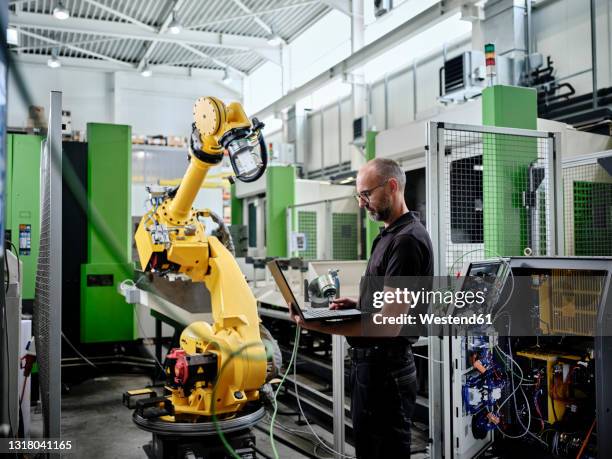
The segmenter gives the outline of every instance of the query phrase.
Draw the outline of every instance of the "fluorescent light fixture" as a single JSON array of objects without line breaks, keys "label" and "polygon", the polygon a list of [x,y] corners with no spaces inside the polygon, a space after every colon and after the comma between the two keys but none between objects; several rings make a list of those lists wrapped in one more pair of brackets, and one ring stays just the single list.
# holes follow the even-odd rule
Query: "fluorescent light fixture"
[{"label": "fluorescent light fixture", "polygon": [[61,1],[59,1],[57,5],[54,9],[53,11],[53,15],[56,19],[63,20],[64,20],[70,17],[70,13],[68,9],[65,7]]},{"label": "fluorescent light fixture", "polygon": [[61,67],[61,63],[58,57],[58,48],[52,48],[51,58],[48,59],[47,64],[50,68],[57,68]]},{"label": "fluorescent light fixture", "polygon": [[7,43],[10,45],[19,45],[19,38],[17,29],[8,27],[10,28],[7,28]]},{"label": "fluorescent light fixture", "polygon": [[273,33],[268,37],[267,42],[270,46],[277,46],[281,45],[283,41],[281,37],[278,35]]},{"label": "fluorescent light fixture", "polygon": [[152,76],[152,71],[147,62],[141,72],[141,74],[142,76],[147,78]]},{"label": "fluorescent light fixture", "polygon": [[222,81],[226,84],[230,84],[232,81],[232,79],[227,69],[226,68],[224,76]]},{"label": "fluorescent light fixture", "polygon": [[175,34],[175,35],[180,33],[182,29],[182,25],[181,24],[178,20],[176,15],[176,11],[173,11],[172,18],[172,20],[168,27],[168,29],[171,34]]},{"label": "fluorescent light fixture", "polygon": [[52,57],[48,59],[47,64],[50,68],[57,68],[61,67],[61,63],[57,57],[56,56],[52,56]]}]

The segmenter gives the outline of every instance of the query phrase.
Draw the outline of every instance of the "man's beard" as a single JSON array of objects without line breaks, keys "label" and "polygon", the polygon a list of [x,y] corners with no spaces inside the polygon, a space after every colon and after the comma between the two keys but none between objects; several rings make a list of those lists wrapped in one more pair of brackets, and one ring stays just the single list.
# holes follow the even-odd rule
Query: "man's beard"
[{"label": "man's beard", "polygon": [[391,214],[391,207],[390,203],[386,203],[384,207],[381,208],[377,211],[372,211],[366,208],[368,216],[371,220],[379,222],[388,220]]}]

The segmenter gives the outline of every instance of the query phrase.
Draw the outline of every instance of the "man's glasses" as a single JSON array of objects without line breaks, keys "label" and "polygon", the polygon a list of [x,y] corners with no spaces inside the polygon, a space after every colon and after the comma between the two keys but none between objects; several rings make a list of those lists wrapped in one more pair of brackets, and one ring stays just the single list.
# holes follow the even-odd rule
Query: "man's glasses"
[{"label": "man's glasses", "polygon": [[362,200],[367,204],[369,204],[371,195],[376,189],[385,186],[389,180],[385,180],[384,182],[368,190],[364,190],[360,192],[354,194],[355,199],[359,202],[361,200]]}]

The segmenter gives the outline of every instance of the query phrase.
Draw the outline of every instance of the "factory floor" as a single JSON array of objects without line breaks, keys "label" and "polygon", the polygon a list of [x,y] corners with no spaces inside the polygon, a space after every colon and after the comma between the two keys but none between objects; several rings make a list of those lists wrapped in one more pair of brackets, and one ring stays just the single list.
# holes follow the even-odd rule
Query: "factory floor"
[{"label": "factory floor", "polygon": [[[131,419],[132,412],[122,405],[122,395],[125,390],[146,387],[151,381],[145,376],[129,374],[130,375],[111,375],[88,380],[72,387],[62,398],[62,439],[73,440],[76,447],[76,457],[103,459],[119,458],[124,459],[146,458],[146,455],[142,447],[150,441],[151,435],[141,430],[134,425]],[[295,424],[296,416],[279,415],[277,421],[275,435],[278,454],[281,459],[296,459],[312,457],[330,458],[323,448],[295,435],[296,430],[305,431],[308,427]],[[269,420],[264,417],[258,429],[254,429],[257,447],[266,455],[273,457],[268,434]],[[31,438],[42,438],[42,417],[39,408],[33,408],[32,417]],[[315,425],[316,432],[324,439],[332,444],[333,440],[332,434]],[[291,408],[281,404],[279,408],[280,412],[290,412]],[[354,450],[348,445],[347,453],[352,454]],[[303,448],[304,454],[295,450]]]}]

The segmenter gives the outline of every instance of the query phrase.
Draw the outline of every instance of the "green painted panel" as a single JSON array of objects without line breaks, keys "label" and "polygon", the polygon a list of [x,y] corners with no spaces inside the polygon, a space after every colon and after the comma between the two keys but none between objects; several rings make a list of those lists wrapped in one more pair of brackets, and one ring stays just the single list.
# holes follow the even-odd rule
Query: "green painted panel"
[{"label": "green painted panel", "polygon": [[[22,295],[24,300],[33,300],[35,292],[35,283],[39,250],[40,234],[40,157],[42,138],[41,136],[15,134],[8,136],[9,147],[7,151],[7,206],[6,210],[7,220],[6,228],[11,230],[12,243],[18,248],[22,267],[23,291]],[[29,242],[30,248],[20,247],[20,228],[26,235],[29,231]]]},{"label": "green painted panel", "polygon": [[356,213],[332,213],[332,229],[333,253],[332,258],[335,260],[356,260],[358,252],[357,230],[358,216]]},{"label": "green painted panel", "polygon": [[500,85],[488,87],[483,90],[482,99],[482,120],[484,125],[488,125],[500,127],[504,127],[528,129],[537,129],[537,93],[535,89],[531,88]]},{"label": "green painted panel", "polygon": [[[131,167],[132,163],[131,152],[131,127],[126,125],[87,123],[88,138],[88,200],[89,204],[88,227],[88,259],[90,263],[123,263],[131,258]],[[94,214],[98,217],[94,223]]]},{"label": "green painted panel", "polygon": [[[528,167],[538,156],[537,139],[501,134],[483,134],[483,225],[485,252],[486,256],[501,256],[521,255],[528,244],[528,218],[526,210],[521,206],[521,194],[528,188]],[[483,91],[482,106],[483,124],[501,127],[537,129],[537,92],[531,88],[504,86],[499,85],[487,88]]]},{"label": "green painted panel", "polygon": [[236,197],[236,185],[232,183],[231,188],[231,225],[243,225],[243,200]]},{"label": "green painted panel", "polygon": [[[82,265],[81,274],[81,341],[85,343],[134,340],[136,336],[133,317],[133,306],[126,303],[123,296],[118,293],[117,286],[122,280],[126,279],[128,272],[131,279],[132,268],[131,264],[123,264],[111,263],[109,264],[92,264]],[[103,284],[108,280],[110,285],[93,286],[92,284],[99,283]]]},{"label": "green painted panel", "polygon": [[266,252],[268,257],[287,257],[287,230],[286,209],[295,203],[295,171],[293,166],[272,166],[267,169],[266,175]]},{"label": "green painted panel", "polygon": [[[367,259],[370,256],[373,242],[377,235],[378,235],[383,224],[372,220],[368,217],[366,212],[365,233],[366,231],[366,249]],[[375,140],[378,133],[375,131],[368,131],[366,134],[365,157],[367,161],[374,159],[376,155]]]},{"label": "green painted panel", "polygon": [[378,132],[374,131],[366,131],[365,158],[367,162],[375,158],[376,154],[375,141]]},{"label": "green painted panel", "polygon": [[298,251],[299,256],[306,260],[312,260],[317,259],[317,211],[301,211],[297,210],[298,228],[298,232],[306,234],[306,249],[304,250]]},{"label": "green painted panel", "polygon": [[[97,342],[131,340],[135,338],[133,319],[133,306],[127,304],[122,296],[117,293],[117,286],[122,280],[133,277],[133,270],[130,264],[131,254],[131,195],[131,126],[94,123],[88,123],[88,226],[87,230],[88,250],[88,263],[81,267],[81,338],[83,342]],[[93,282],[87,278],[92,275],[100,275],[92,278]],[[102,286],[92,285],[101,282]]]},{"label": "green painted panel", "polygon": [[12,209],[11,201],[10,196],[11,198],[12,173],[11,175],[12,167],[12,162],[13,140],[14,134],[7,134],[6,159],[5,187],[5,206],[4,210],[5,214],[5,228],[10,231],[12,223],[11,207]]}]

